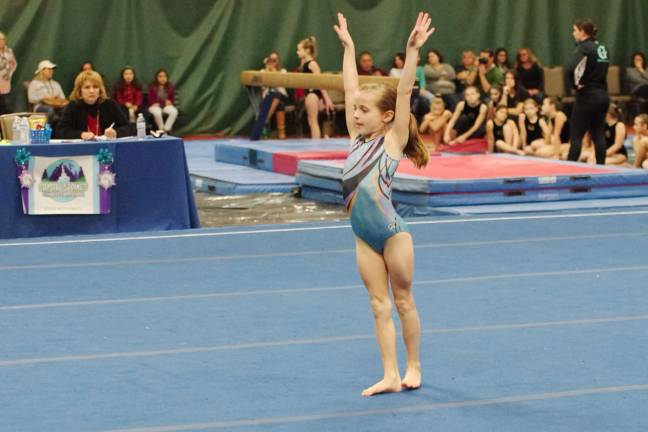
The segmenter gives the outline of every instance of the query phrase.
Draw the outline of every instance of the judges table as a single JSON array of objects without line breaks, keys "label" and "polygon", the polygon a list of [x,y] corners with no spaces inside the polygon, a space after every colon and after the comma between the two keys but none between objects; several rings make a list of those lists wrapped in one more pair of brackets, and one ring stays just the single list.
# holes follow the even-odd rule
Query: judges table
[{"label": "judges table", "polygon": [[[187,167],[183,141],[178,138],[166,137],[157,139],[151,138],[140,140],[133,138],[93,142],[65,143],[53,143],[45,145],[13,146],[0,146],[0,238],[12,238],[125,232],[195,228],[200,226]],[[14,158],[19,148],[25,148],[34,156],[68,156],[95,155],[106,148],[113,154],[116,186],[111,188],[111,213],[103,215],[58,215],[36,216],[23,214],[19,182]]]}]

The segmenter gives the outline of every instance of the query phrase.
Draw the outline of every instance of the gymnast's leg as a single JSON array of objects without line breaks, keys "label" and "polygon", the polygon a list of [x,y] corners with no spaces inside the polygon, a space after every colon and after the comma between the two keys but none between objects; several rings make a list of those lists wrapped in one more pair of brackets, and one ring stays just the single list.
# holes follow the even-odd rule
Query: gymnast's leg
[{"label": "gymnast's leg", "polygon": [[368,291],[372,311],[374,316],[376,337],[380,349],[384,372],[383,379],[362,392],[362,396],[370,396],[376,394],[388,392],[397,392],[401,390],[401,380],[397,362],[396,345],[396,332],[391,313],[392,306],[388,283],[387,271],[383,257],[362,240],[356,237],[356,259],[360,274]]},{"label": "gymnast's leg", "polygon": [[319,99],[316,93],[308,93],[305,98],[305,105],[309,127],[311,132],[311,138],[321,138],[321,133],[318,120],[319,108]]},{"label": "gymnast's leg", "polygon": [[412,286],[414,254],[412,238],[408,232],[400,232],[389,238],[384,249],[384,257],[394,296],[394,300],[401,322],[403,338],[407,353],[406,371],[402,383],[402,387],[408,389],[415,389],[421,387],[420,342],[420,321],[413,295]]}]

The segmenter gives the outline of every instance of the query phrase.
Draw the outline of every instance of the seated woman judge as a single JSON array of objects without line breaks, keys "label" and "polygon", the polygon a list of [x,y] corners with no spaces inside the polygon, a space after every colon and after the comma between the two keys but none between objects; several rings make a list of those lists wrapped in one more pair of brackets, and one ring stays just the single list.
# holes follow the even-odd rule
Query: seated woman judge
[{"label": "seated woman judge", "polygon": [[102,78],[96,71],[85,71],[78,74],[75,80],[74,88],[70,96],[71,102],[66,106],[56,132],[56,138],[93,140],[100,136],[108,138],[113,138],[132,135],[132,129],[125,115],[116,102],[108,98]]}]

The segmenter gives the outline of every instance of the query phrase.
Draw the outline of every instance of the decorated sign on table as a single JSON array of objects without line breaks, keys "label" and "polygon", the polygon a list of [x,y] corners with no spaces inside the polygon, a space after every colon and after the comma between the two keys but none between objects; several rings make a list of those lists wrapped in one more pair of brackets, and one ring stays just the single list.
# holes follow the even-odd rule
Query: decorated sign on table
[{"label": "decorated sign on table", "polygon": [[49,157],[33,156],[24,148],[17,151],[15,159],[20,186],[23,210],[25,214],[34,215],[75,214],[110,214],[110,194],[109,189],[115,185],[115,174],[113,170],[113,155],[106,149],[101,149],[98,155]]}]

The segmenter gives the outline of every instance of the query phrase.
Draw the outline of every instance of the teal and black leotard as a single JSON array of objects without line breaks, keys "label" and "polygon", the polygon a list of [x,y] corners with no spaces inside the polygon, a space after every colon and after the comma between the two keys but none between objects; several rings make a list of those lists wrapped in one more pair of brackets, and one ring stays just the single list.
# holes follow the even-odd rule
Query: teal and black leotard
[{"label": "teal and black leotard", "polygon": [[407,226],[401,217],[397,214],[391,201],[391,184],[399,162],[388,155],[383,146],[384,136],[379,136],[366,142],[364,136],[358,136],[352,145],[350,153],[345,162],[342,180],[344,198],[347,211],[350,215],[351,224],[354,234],[370,245],[376,252],[382,253],[387,239],[399,232],[408,232]]}]

